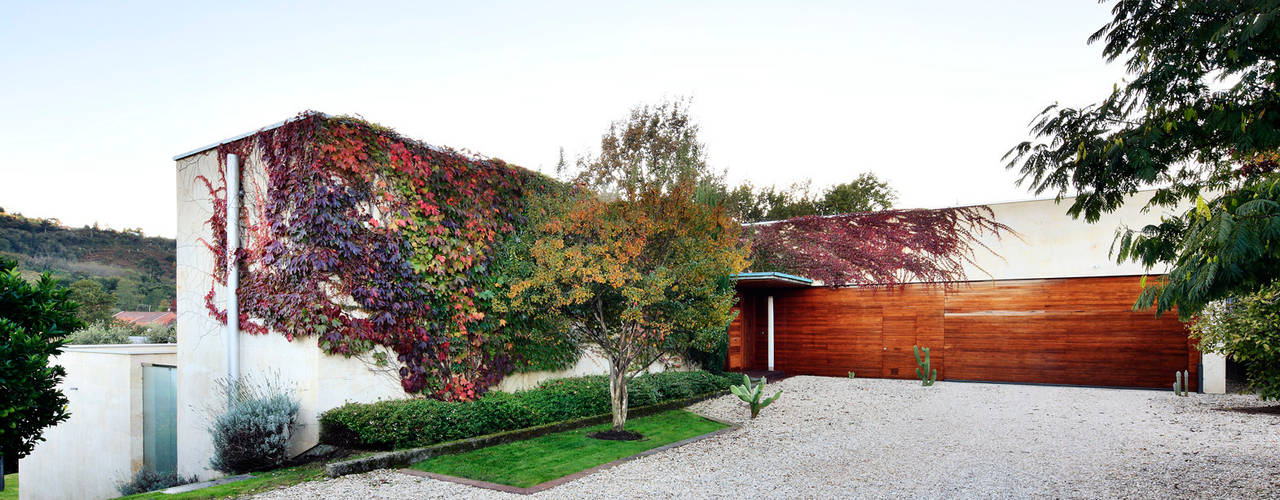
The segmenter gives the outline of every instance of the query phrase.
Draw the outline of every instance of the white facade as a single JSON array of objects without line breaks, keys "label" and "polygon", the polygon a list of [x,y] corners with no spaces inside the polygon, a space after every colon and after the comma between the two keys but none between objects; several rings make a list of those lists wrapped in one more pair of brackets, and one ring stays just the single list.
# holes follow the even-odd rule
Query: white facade
[{"label": "white facade", "polygon": [[19,462],[19,499],[24,500],[101,499],[119,497],[118,485],[128,481],[144,464],[144,419],[143,368],[145,364],[174,365],[176,358],[176,347],[171,344],[124,344],[93,346],[67,346],[63,354],[52,359],[50,363],[63,366],[68,373],[58,388],[68,397],[69,419],[44,431],[45,441],[38,444],[32,453]]}]

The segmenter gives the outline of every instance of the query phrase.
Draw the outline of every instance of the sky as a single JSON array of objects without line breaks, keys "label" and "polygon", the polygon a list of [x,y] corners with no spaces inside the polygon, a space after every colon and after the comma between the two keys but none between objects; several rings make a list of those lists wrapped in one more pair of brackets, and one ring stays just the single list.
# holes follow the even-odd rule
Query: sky
[{"label": "sky", "polygon": [[1027,138],[1028,122],[1048,104],[1081,105],[1102,99],[1124,75],[1120,63],[1107,64],[1087,37],[1109,19],[1109,6],[1088,1],[644,2],[279,2],[0,2],[0,208],[34,217],[54,217],[71,226],[95,224],[171,237],[176,233],[175,155],[289,118],[304,110],[358,115],[429,143],[466,149],[551,174],[562,146],[570,158],[592,151],[611,121],[624,119],[633,106],[688,96],[713,168],[727,169],[729,181],[784,186],[809,178],[817,188],[851,180],[864,171],[887,180],[901,195],[897,206],[930,208],[1036,198],[1001,159],[1012,146]]}]

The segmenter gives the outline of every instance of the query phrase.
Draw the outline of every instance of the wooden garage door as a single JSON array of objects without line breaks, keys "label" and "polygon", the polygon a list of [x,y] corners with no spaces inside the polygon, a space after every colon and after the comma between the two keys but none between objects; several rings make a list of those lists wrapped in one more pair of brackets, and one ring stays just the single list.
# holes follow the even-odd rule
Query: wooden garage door
[{"label": "wooden garage door", "polygon": [[946,289],[917,285],[889,288],[812,288],[761,292],[743,297],[742,356],[744,369],[766,368],[765,294],[775,295],[775,368],[788,373],[839,376],[855,370],[860,377],[914,378],[913,344],[932,348],[932,366],[938,370],[939,380],[969,380],[1105,386],[1165,388],[1171,384],[1176,370],[1190,370],[1194,382],[1199,355],[1187,342],[1185,328],[1172,313],[1157,318],[1149,311],[1132,311],[1132,305],[1140,291],[1138,276],[977,282]]},{"label": "wooden garage door", "polygon": [[973,283],[946,292],[944,327],[948,379],[1107,386],[1164,388],[1172,383],[1175,371],[1188,369],[1196,381],[1195,351],[1188,346],[1185,329],[1172,313],[1157,318],[1149,311],[1132,311],[1132,306],[1140,289],[1138,277],[1102,277]]}]

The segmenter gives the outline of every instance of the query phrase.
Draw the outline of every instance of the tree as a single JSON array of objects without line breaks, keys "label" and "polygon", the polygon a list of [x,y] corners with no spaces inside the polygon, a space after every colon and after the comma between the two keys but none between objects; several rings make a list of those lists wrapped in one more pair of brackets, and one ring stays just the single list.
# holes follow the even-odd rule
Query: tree
[{"label": "tree", "polygon": [[695,190],[685,189],[687,195],[692,196],[701,188],[721,193],[726,191],[723,172],[715,172],[708,166],[705,145],[698,140],[699,127],[689,118],[689,100],[668,100],[655,105],[641,105],[632,109],[628,119],[611,123],[608,132],[602,136],[599,155],[579,158],[574,181],[591,189],[603,196],[634,199],[648,191],[667,192],[678,187],[694,186]]},{"label": "tree", "polygon": [[712,351],[726,332],[735,296],[730,276],[745,268],[747,252],[740,238],[741,228],[725,211],[726,193],[722,178],[710,169],[684,102],[635,107],[626,121],[614,122],[601,141],[601,154],[578,161],[577,185],[583,188],[563,197],[543,196],[530,211],[529,230],[509,240],[507,250],[528,257],[512,264],[511,281],[502,308],[518,316],[537,316],[564,325],[574,341],[597,349],[608,359],[613,431],[623,432],[627,414],[627,382],[665,356],[682,354],[691,347]]},{"label": "tree", "polygon": [[70,285],[70,298],[79,305],[76,313],[81,322],[87,324],[104,323],[111,319],[116,298],[107,292],[98,281],[90,279],[82,279],[74,282]]},{"label": "tree", "polygon": [[1104,40],[1103,56],[1109,61],[1124,58],[1130,78],[1100,102],[1077,108],[1050,105],[1031,124],[1034,141],[1024,141],[1008,151],[1009,167],[1021,170],[1021,180],[1037,193],[1056,192],[1059,199],[1073,192],[1079,194],[1067,212],[1092,222],[1123,204],[1126,196],[1151,186],[1159,186],[1153,205],[1172,205],[1182,200],[1194,200],[1202,191],[1229,188],[1237,176],[1240,160],[1280,149],[1280,96],[1276,91],[1280,53],[1280,5],[1273,0],[1213,0],[1190,2],[1171,0],[1128,0],[1115,3],[1112,20],[1088,38],[1091,43]]},{"label": "tree", "polygon": [[745,268],[746,256],[737,224],[720,207],[694,201],[691,186],[663,192],[653,189],[634,193],[635,197],[605,201],[588,191],[563,202],[544,201],[543,217],[531,223],[534,227],[515,244],[528,245],[521,249],[528,257],[508,289],[506,311],[561,318],[572,338],[601,352],[608,360],[613,430],[622,432],[627,418],[627,382],[666,355],[679,355],[693,345],[711,351],[727,328],[735,295],[730,276]]},{"label": "tree", "polygon": [[833,186],[824,193],[820,206],[823,215],[830,215],[885,210],[890,209],[897,197],[896,192],[888,185],[887,181],[879,180],[873,173],[863,173],[851,182]]},{"label": "tree", "polygon": [[64,335],[82,326],[76,315],[76,305],[69,297],[70,293],[46,273],[34,285],[21,278],[15,260],[0,256],[0,389],[0,428],[0,456],[22,458],[31,452],[35,444],[42,440],[42,430],[69,418],[66,408],[68,400],[56,387],[65,375],[63,367],[49,364],[50,358],[61,353]]},{"label": "tree", "polygon": [[834,215],[891,209],[898,195],[885,181],[878,179],[873,173],[862,173],[851,182],[834,185],[818,193],[813,192],[812,180],[797,182],[784,189],[773,186],[758,188],[747,182],[727,191],[725,196],[727,208],[736,219],[745,223],[782,220],[813,215]]},{"label": "tree", "polygon": [[[1077,108],[1048,106],[1031,125],[1034,140],[1021,143],[1008,152],[1009,168],[1017,168],[1034,192],[1079,193],[1067,213],[1092,221],[1124,204],[1126,196],[1155,185],[1158,189],[1147,208],[1194,201],[1196,207],[1145,228],[1122,228],[1116,237],[1115,256],[1120,261],[1139,261],[1149,269],[1164,266],[1164,277],[1147,280],[1135,307],[1154,307],[1156,314],[1175,309],[1184,320],[1192,318],[1216,300],[1250,297],[1277,280],[1280,266],[1280,205],[1275,152],[1280,150],[1280,65],[1280,2],[1272,0],[1147,1],[1118,1],[1113,8],[1113,20],[1091,35],[1090,43],[1105,40],[1103,55],[1108,60],[1124,59],[1130,78],[1097,103]],[[1245,354],[1228,348],[1233,357]]]}]

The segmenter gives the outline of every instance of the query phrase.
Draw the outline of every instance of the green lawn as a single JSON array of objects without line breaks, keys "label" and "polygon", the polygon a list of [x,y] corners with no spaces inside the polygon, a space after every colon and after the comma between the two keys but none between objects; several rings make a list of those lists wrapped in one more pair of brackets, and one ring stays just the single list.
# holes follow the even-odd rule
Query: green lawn
[{"label": "green lawn", "polygon": [[608,424],[545,435],[527,440],[493,446],[458,454],[438,456],[416,464],[411,467],[424,471],[520,487],[528,487],[661,446],[724,428],[725,425],[682,410],[674,410],[650,416],[629,419],[626,428],[644,435],[643,439],[635,441],[607,441],[585,437],[588,433],[609,429]]},{"label": "green lawn", "polygon": [[[258,473],[254,473],[252,478],[240,481],[175,495],[169,495],[158,492],[144,493],[121,498],[128,499],[160,499],[173,500],[196,499],[231,498],[245,497],[258,493],[309,481],[324,479],[324,463],[314,463],[299,466]],[[1,495],[0,500],[9,500]]]},{"label": "green lawn", "polygon": [[4,491],[0,491],[0,500],[18,500],[18,473],[13,473],[4,476],[5,487]]}]

